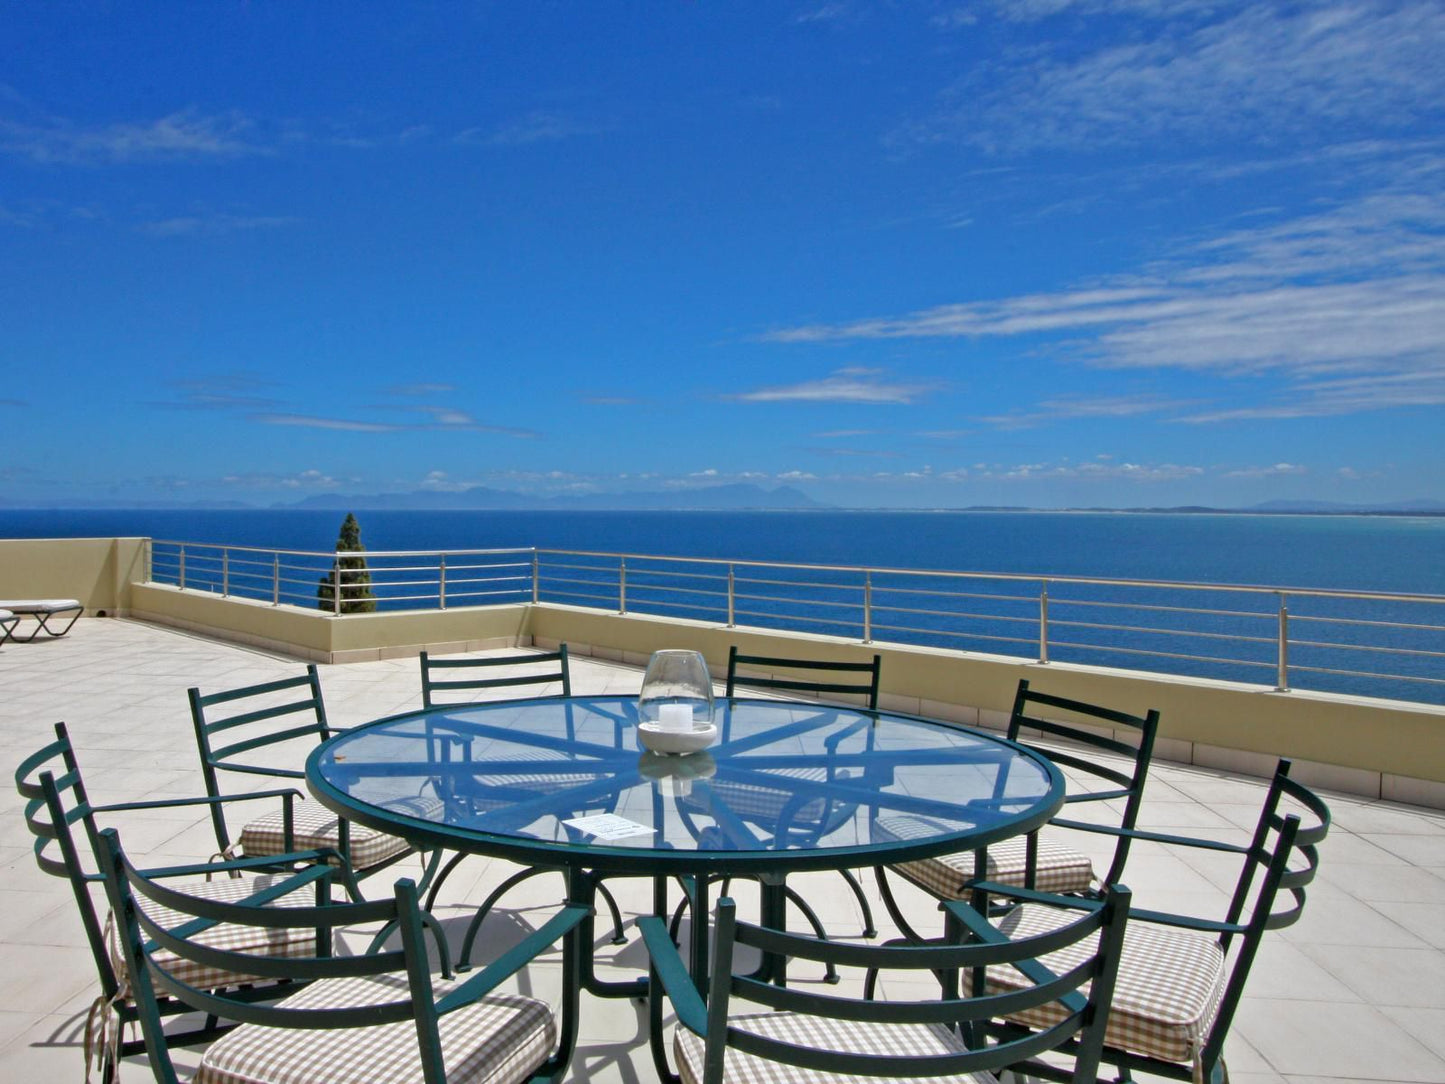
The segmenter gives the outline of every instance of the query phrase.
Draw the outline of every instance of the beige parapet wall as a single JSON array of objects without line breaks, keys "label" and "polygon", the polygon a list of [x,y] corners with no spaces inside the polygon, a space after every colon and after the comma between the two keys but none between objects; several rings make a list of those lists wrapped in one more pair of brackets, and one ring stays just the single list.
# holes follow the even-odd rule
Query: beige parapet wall
[{"label": "beige parapet wall", "polygon": [[0,598],[74,598],[84,604],[86,616],[122,614],[129,609],[130,583],[145,579],[145,538],[85,538],[81,539],[0,539]]},{"label": "beige parapet wall", "polygon": [[528,642],[528,606],[520,605],[336,616],[326,612],[139,582],[131,588],[131,616],[193,630],[326,663],[360,662],[415,654],[423,648],[440,652],[479,650]]},{"label": "beige parapet wall", "polygon": [[1343,790],[1445,808],[1445,707],[1300,692],[1279,693],[1265,687],[898,645],[868,645],[842,639],[545,604],[343,615],[144,583],[144,539],[64,539],[60,540],[0,540],[0,597],[77,597],[90,615],[122,613],[325,662],[354,662],[411,655],[423,648],[439,652],[472,651],[518,644],[568,642],[574,652],[642,664],[661,647],[701,650],[721,679],[732,643],[750,654],[866,661],[875,653],[882,655],[882,706],[972,724],[1000,726],[1021,677],[1043,690],[1136,713],[1157,707],[1163,716],[1159,754],[1167,759],[1265,776],[1278,756],[1296,757],[1302,777]]},{"label": "beige parapet wall", "polygon": [[529,626],[535,642],[547,645],[566,639],[571,650],[640,663],[659,648],[691,648],[702,652],[721,679],[732,643],[746,654],[861,661],[882,655],[881,707],[967,722],[1001,726],[1020,679],[1027,678],[1035,689],[1140,714],[1151,708],[1161,711],[1160,757],[1267,777],[1279,756],[1299,760],[1296,776],[1351,792],[1445,808],[1445,707],[1293,691],[1282,693],[1258,686],[1008,658],[900,645],[870,644],[798,633],[764,631],[550,605],[533,606]]}]

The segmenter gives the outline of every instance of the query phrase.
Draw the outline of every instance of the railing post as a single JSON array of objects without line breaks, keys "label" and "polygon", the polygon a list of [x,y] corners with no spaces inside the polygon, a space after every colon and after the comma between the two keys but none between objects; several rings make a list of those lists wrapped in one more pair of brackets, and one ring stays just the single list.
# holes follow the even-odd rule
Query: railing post
[{"label": "railing post", "polygon": [[1279,597],[1277,645],[1277,680],[1276,691],[1289,691],[1288,658],[1288,619],[1287,596],[1281,591]]},{"label": "railing post", "polygon": [[619,614],[624,615],[627,613],[626,597],[626,557],[619,557]]},{"label": "railing post", "polygon": [[1049,662],[1049,609],[1048,580],[1041,581],[1040,602],[1039,657],[1039,662],[1045,664]]},{"label": "railing post", "polygon": [[439,555],[439,609],[446,610],[446,558],[444,553]]},{"label": "railing post", "polygon": [[727,627],[731,628],[735,627],[735,572],[734,565],[729,562],[727,574]]},{"label": "railing post", "polygon": [[538,552],[534,547],[532,558],[532,603],[535,604],[539,602],[539,557]]},{"label": "railing post", "polygon": [[341,612],[342,583],[343,577],[340,556],[333,554],[333,567],[331,575],[333,586],[333,616],[339,616]]},{"label": "railing post", "polygon": [[229,548],[223,548],[222,555],[222,593],[223,597],[229,597]]},{"label": "railing post", "polygon": [[178,587],[185,590],[186,582],[186,554],[185,545],[180,545],[179,550],[178,575]]},{"label": "railing post", "polygon": [[863,643],[872,643],[872,601],[871,570],[865,570],[863,618]]},{"label": "railing post", "polygon": [[279,605],[280,597],[280,586],[279,553],[273,553],[273,605]]},{"label": "railing post", "polygon": [[145,582],[149,583],[154,582],[154,540],[148,536],[144,541],[143,549],[144,553]]}]

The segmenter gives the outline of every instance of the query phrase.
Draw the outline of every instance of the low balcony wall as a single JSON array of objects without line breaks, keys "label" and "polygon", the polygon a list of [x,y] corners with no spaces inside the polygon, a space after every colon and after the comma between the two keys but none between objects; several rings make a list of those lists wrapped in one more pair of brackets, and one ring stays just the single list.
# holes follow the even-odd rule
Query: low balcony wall
[{"label": "low balcony wall", "polygon": [[0,597],[13,599],[74,598],[84,604],[86,616],[123,614],[129,608],[131,583],[145,577],[144,557],[146,540],[142,538],[65,538],[61,539],[0,539]]},{"label": "low balcony wall", "polygon": [[1302,763],[1296,773],[1317,783],[1351,792],[1445,808],[1445,707],[1294,691],[1280,693],[1258,686],[898,645],[867,645],[845,639],[542,604],[335,616],[321,611],[215,595],[144,582],[145,539],[0,540],[0,597],[76,597],[89,615],[126,614],[325,662],[344,663],[413,655],[422,648],[441,652],[567,641],[574,652],[642,664],[655,649],[684,647],[702,651],[720,678],[732,643],[751,654],[865,660],[875,653],[883,655],[882,706],[975,725],[1002,726],[1019,678],[1062,696],[1109,704],[1134,713],[1157,707],[1162,714],[1160,757],[1248,774],[1269,775],[1276,757],[1289,756]]},{"label": "low balcony wall", "polygon": [[1354,793],[1445,808],[1445,707],[1295,691],[1281,693],[1256,686],[899,645],[870,644],[805,634],[733,628],[666,618],[616,614],[552,605],[533,606],[529,628],[535,642],[547,645],[566,639],[572,652],[644,664],[652,650],[687,647],[703,653],[718,678],[725,674],[729,646],[736,643],[744,653],[867,662],[875,654],[882,656],[881,707],[983,726],[1004,727],[1020,678],[1043,691],[1140,714],[1152,708],[1161,712],[1160,758],[1267,777],[1281,755],[1297,760],[1296,776],[1313,783]]}]

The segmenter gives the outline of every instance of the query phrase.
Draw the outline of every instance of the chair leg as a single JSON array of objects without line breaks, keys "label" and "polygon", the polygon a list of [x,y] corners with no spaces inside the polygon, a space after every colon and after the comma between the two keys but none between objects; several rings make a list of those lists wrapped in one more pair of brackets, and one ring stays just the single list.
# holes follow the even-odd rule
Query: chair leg
[{"label": "chair leg", "polygon": [[885,867],[879,866],[874,870],[881,897],[890,916],[907,943],[918,944],[927,943],[928,939],[916,931],[903,915],[901,908],[898,904],[887,881]]},{"label": "chair leg", "polygon": [[614,935],[611,941],[612,945],[622,945],[628,942],[623,930],[623,922],[617,902],[604,883],[599,880],[596,886],[597,891],[608,907],[613,924]]},{"label": "chair leg", "polygon": [[[820,940],[828,940],[826,932],[818,916],[795,889],[784,886],[783,890],[786,898],[795,904],[812,927],[815,935]],[[840,980],[837,970],[833,963],[829,962],[826,966],[824,981],[829,984],[837,984]]]}]

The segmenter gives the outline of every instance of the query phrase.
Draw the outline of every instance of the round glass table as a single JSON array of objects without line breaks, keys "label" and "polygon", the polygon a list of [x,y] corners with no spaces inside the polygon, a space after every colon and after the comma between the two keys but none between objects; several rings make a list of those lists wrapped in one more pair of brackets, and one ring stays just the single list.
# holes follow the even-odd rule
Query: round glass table
[{"label": "round glass table", "polygon": [[[655,876],[773,874],[889,864],[982,846],[1033,830],[1055,815],[1065,794],[1062,776],[1044,756],[994,735],[902,714],[777,700],[719,699],[715,716],[720,739],[706,751],[683,756],[657,754],[639,747],[635,697],[572,697],[441,707],[389,717],[339,734],[317,747],[306,763],[306,778],[316,799],[342,816],[424,846],[510,858],[529,865]],[[906,834],[878,830],[879,820],[904,815],[912,827]]]},{"label": "round glass table", "polygon": [[[319,801],[346,819],[407,839],[416,846],[510,858],[528,867],[564,871],[569,901],[592,908],[603,876],[652,877],[654,913],[666,915],[669,878],[681,882],[692,910],[688,968],[700,988],[708,973],[708,884],[716,876],[751,875],[761,881],[762,922],[781,929],[785,923],[789,873],[825,869],[842,871],[973,849],[1041,827],[1062,805],[1065,785],[1057,768],[1042,755],[996,736],[908,715],[791,701],[731,699],[716,702],[717,743],[702,752],[670,757],[640,748],[637,699],[632,697],[572,697],[439,707],[390,717],[338,734],[314,749],[305,767],[308,786]],[[579,953],[577,986],[604,997],[638,997],[646,992],[646,977],[626,983],[598,979],[590,947]],[[652,999],[648,1041],[661,1079],[672,1081],[662,1039],[660,1000]],[[466,961],[475,933],[503,883],[472,920],[461,956]],[[786,981],[782,961],[764,959],[763,968],[774,982]],[[581,946],[594,945],[593,919],[575,931]]]}]

